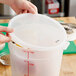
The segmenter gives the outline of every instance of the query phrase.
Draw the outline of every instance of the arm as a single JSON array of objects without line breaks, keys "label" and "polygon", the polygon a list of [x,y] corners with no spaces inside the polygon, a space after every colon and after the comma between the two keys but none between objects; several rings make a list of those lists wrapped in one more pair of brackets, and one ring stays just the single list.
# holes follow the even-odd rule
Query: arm
[{"label": "arm", "polygon": [[37,7],[33,4],[30,2],[26,0],[0,0],[0,3],[6,4],[10,6],[17,14],[24,13],[31,13],[36,14],[37,12]]}]

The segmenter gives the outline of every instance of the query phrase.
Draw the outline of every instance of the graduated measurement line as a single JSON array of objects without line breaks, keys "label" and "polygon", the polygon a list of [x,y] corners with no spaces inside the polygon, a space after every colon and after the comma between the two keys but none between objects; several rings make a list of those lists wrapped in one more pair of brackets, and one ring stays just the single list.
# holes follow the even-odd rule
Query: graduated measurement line
[{"label": "graduated measurement line", "polygon": [[28,49],[28,51],[24,50],[24,53],[27,53],[27,60],[24,60],[25,64],[27,61],[28,69],[28,73],[23,76],[29,76],[29,71],[30,65],[33,66],[35,65],[29,62],[29,57],[30,53],[33,54],[35,53],[29,50],[31,49]]},{"label": "graduated measurement line", "polygon": [[29,51],[27,52],[28,62],[28,76],[29,76]]},{"label": "graduated measurement line", "polygon": [[[23,50],[25,54],[26,54],[26,50]],[[26,65],[26,60],[24,60],[25,64]],[[24,76],[27,76],[25,73]],[[25,67],[26,67],[27,66],[25,66]],[[26,72],[26,71],[25,70],[25,72]]]},{"label": "graduated measurement line", "polygon": [[[30,64],[32,66],[34,66],[34,64],[29,63],[29,56],[30,52],[32,54],[35,52],[32,52],[29,48],[26,50],[27,49],[23,50],[25,54],[27,53],[27,60],[28,61],[24,60],[25,64],[27,61],[28,67],[28,75],[26,74],[23,75],[25,76],[29,76],[29,68]],[[18,44],[17,44],[13,41],[11,41],[12,43],[19,47],[24,48]],[[27,51],[27,50],[28,50],[29,51]]]}]

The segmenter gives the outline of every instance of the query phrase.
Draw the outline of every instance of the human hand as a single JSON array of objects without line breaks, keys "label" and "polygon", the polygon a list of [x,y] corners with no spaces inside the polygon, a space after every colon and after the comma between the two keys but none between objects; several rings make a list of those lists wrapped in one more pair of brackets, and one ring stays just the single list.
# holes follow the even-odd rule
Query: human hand
[{"label": "human hand", "polygon": [[[8,34],[13,32],[13,29],[6,27],[0,26],[0,44],[2,44],[6,42],[9,42],[11,39],[10,35]],[[2,32],[6,32],[6,35],[2,34]]]},{"label": "human hand", "polygon": [[30,2],[26,0],[0,0],[0,3],[6,4],[10,6],[17,14],[24,13],[30,13],[34,14],[38,13],[38,11],[36,6]]},{"label": "human hand", "polygon": [[28,13],[37,14],[38,13],[37,8],[35,5],[30,2],[26,0],[10,0],[13,1],[9,4],[14,11],[18,14],[23,13]]}]

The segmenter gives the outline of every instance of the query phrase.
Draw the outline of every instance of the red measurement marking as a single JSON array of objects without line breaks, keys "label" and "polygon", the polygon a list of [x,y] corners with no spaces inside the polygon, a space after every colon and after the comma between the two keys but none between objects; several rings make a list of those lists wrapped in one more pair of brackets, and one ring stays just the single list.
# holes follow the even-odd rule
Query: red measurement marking
[{"label": "red measurement marking", "polygon": [[23,76],[28,76],[26,74]]},{"label": "red measurement marking", "polygon": [[31,66],[34,66],[34,64],[30,63]]},{"label": "red measurement marking", "polygon": [[[33,54],[34,54],[34,52],[30,51],[28,52]],[[22,51],[27,52],[29,51],[24,50]]]},{"label": "red measurement marking", "polygon": [[28,76],[29,76],[29,51],[27,52],[28,54]]},{"label": "red measurement marking", "polygon": [[33,52],[29,52],[33,54],[35,53]]},{"label": "red measurement marking", "polygon": [[[30,63],[29,64],[30,66],[34,66],[34,64]],[[28,63],[28,61],[25,60],[23,61]]]},{"label": "red measurement marking", "polygon": [[29,48],[28,49],[29,53],[33,53],[31,54],[35,53]]},{"label": "red measurement marking", "polygon": [[28,75],[25,74],[24,76],[29,76],[29,67],[30,65],[33,66],[35,65],[31,63],[29,63],[29,55],[30,53],[34,54],[34,52],[33,52],[28,48],[27,52],[26,50],[22,50],[27,53],[27,57],[28,61],[24,60],[24,62],[27,62],[28,66]]},{"label": "red measurement marking", "polygon": [[26,52],[25,50],[24,52]]}]

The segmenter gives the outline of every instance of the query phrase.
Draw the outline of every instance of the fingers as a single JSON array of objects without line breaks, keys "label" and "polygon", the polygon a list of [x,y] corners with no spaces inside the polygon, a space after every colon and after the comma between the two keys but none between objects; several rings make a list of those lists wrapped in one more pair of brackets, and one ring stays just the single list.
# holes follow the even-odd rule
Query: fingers
[{"label": "fingers", "polygon": [[20,14],[23,13],[28,13],[28,11],[26,10],[22,10],[20,13]]},{"label": "fingers", "polygon": [[35,13],[38,13],[38,10],[36,6],[30,2],[28,1],[30,6],[34,9]]},{"label": "fingers", "polygon": [[21,13],[27,13],[27,10],[25,10]]},{"label": "fingers", "polygon": [[26,0],[16,0],[18,1],[14,2],[13,6],[12,4],[11,7],[16,13],[16,14],[27,13],[37,14],[38,12],[37,7],[33,4],[30,2]]},{"label": "fingers", "polygon": [[35,14],[35,10],[28,4],[30,3],[26,4],[25,5],[25,9],[30,13]]},{"label": "fingers", "polygon": [[[37,14],[37,10],[36,6],[31,3],[32,2],[26,1],[22,4],[24,5],[23,8],[25,10],[27,10],[27,13]],[[24,11],[23,13],[25,13]]]},{"label": "fingers", "polygon": [[32,8],[29,6],[28,9],[28,13],[36,14],[36,11]]},{"label": "fingers", "polygon": [[12,33],[13,31],[13,29],[11,28],[6,27],[2,26],[0,26],[0,32]]},{"label": "fingers", "polygon": [[[11,28],[0,26],[0,44],[1,43],[9,42],[11,39],[10,35],[8,34],[10,33],[14,32],[13,31],[13,29]],[[6,32],[7,34],[5,35],[1,33],[2,32]],[[6,35],[7,35],[7,36],[6,37]]]},{"label": "fingers", "polygon": [[21,13],[21,9],[19,9],[14,6],[11,8],[14,10],[16,14],[20,14]]},{"label": "fingers", "polygon": [[2,34],[0,34],[0,43],[3,43],[8,42],[12,39],[11,38],[9,34],[6,35],[8,36],[6,36]]}]

